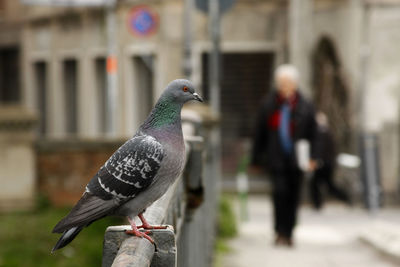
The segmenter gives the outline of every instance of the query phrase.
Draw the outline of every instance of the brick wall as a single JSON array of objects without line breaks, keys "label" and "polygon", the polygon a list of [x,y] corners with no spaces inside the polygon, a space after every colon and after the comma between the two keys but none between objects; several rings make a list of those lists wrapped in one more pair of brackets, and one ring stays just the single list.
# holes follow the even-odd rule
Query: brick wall
[{"label": "brick wall", "polygon": [[65,140],[59,141],[53,140],[46,140],[37,142],[37,166],[38,188],[41,193],[48,197],[52,204],[59,206],[73,205],[81,196],[87,183],[104,163],[112,154],[125,140]]}]

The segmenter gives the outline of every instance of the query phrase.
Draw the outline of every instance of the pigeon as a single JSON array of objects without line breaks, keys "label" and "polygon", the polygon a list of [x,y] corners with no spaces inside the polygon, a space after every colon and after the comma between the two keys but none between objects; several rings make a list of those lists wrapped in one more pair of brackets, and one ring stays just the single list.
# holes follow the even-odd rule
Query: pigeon
[{"label": "pigeon", "polygon": [[[132,229],[125,232],[146,239],[154,243],[148,232],[142,232],[137,229],[142,228],[146,230],[155,229],[162,229],[166,226],[152,226],[145,219],[143,215],[144,210],[164,194],[182,172],[185,160],[185,148],[181,123],[181,111],[183,104],[191,100],[203,101],[201,97],[195,92],[193,84],[189,80],[177,79],[168,84],[150,114],[133,137],[122,145],[105,163],[88,183],[82,196],[67,216],[62,219],[53,229],[53,233],[62,233],[62,235],[52,250],[52,252],[64,247],[72,241],[80,232],[83,228],[104,217],[112,215],[127,217]],[[137,227],[134,219],[137,215],[143,224]]]}]

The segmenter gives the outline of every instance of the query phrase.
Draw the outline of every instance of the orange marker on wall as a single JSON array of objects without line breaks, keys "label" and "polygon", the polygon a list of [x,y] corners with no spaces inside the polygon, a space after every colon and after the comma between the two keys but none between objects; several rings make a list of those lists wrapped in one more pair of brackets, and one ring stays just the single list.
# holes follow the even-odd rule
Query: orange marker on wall
[{"label": "orange marker on wall", "polygon": [[114,56],[108,56],[107,59],[106,70],[107,68],[107,73],[112,74],[112,73],[116,73],[117,71],[117,58]]}]

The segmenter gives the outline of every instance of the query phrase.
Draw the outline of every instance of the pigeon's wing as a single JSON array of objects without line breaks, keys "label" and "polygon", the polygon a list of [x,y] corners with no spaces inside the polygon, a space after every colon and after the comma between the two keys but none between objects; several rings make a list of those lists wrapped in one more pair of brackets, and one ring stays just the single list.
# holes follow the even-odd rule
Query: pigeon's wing
[{"label": "pigeon's wing", "polygon": [[148,136],[139,136],[129,140],[114,153],[97,174],[89,183],[87,187],[87,191],[105,200],[114,198],[125,199],[131,199],[144,190],[151,184],[159,169],[162,160],[164,156],[164,150],[162,146],[154,137]]},{"label": "pigeon's wing", "polygon": [[162,145],[154,138],[150,136],[138,136],[129,140],[114,153],[99,171],[91,180],[87,186],[86,191],[82,197],[67,216],[59,222],[53,230],[53,232],[63,232],[72,227],[86,225],[113,212],[114,210],[127,201],[133,198],[139,193],[145,190],[151,184],[159,169],[162,160],[164,156],[164,151]]}]

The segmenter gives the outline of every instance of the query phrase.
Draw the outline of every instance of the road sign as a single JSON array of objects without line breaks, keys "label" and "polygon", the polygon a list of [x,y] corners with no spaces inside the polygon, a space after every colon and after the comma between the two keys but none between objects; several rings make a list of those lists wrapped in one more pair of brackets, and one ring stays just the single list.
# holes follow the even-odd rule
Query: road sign
[{"label": "road sign", "polygon": [[102,6],[113,5],[115,4],[115,0],[20,0],[22,4],[32,5],[55,6],[83,6],[87,7],[94,6]]},{"label": "road sign", "polygon": [[141,36],[148,36],[156,32],[158,28],[159,21],[158,16],[150,7],[142,5],[144,6],[139,6],[132,8],[128,17],[128,26],[131,31],[134,35]]},{"label": "road sign", "polygon": [[[228,10],[233,6],[236,1],[237,0],[219,0],[219,8],[220,14],[222,14]],[[208,5],[209,1],[207,0],[195,0],[196,6],[198,9],[208,14]]]}]

